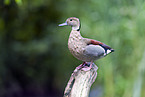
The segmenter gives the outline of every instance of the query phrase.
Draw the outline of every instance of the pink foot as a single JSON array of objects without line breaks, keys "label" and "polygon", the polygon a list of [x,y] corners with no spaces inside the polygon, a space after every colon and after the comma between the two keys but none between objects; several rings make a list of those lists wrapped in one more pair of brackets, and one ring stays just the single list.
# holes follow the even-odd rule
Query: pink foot
[{"label": "pink foot", "polygon": [[88,70],[92,69],[93,62],[91,62],[91,64],[89,61],[88,65],[90,63],[90,64],[89,68],[88,66],[85,66],[81,69],[85,71],[90,71]]},{"label": "pink foot", "polygon": [[78,70],[82,69],[85,65],[86,64],[88,63],[84,62],[82,62],[84,63],[75,68],[79,69]]},{"label": "pink foot", "polygon": [[76,66],[77,70],[81,70],[80,69],[84,71],[90,71],[88,70],[92,69],[93,62],[89,62],[90,66],[89,67],[85,65],[89,63],[83,62],[83,64],[82,64],[77,67]]},{"label": "pink foot", "polygon": [[88,71],[92,68],[88,67],[85,67],[80,70],[87,71]]}]

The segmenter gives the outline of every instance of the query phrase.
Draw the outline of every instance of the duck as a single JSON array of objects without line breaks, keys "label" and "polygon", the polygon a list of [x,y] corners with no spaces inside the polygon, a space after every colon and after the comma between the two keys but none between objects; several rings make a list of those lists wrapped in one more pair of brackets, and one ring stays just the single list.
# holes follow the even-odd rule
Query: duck
[{"label": "duck", "polygon": [[[104,57],[113,52],[114,52],[114,49],[113,49],[109,46],[99,41],[92,39],[82,37],[81,33],[80,32],[81,25],[80,22],[79,18],[73,17],[68,18],[64,23],[57,25],[60,26],[71,26],[72,29],[69,36],[68,43],[68,48],[72,55],[79,60],[83,61],[83,63],[79,66],[76,68],[80,69],[84,67],[85,66],[86,68],[82,70],[86,71],[90,70],[92,68],[92,64],[95,63],[93,62]],[[84,65],[88,63],[90,63],[89,67],[87,67]]]}]

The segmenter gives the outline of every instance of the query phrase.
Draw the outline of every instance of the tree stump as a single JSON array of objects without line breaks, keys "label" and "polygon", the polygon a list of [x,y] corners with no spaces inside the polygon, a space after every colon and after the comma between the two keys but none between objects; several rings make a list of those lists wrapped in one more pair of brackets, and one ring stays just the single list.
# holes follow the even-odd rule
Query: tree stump
[{"label": "tree stump", "polygon": [[[91,86],[95,80],[97,76],[97,71],[98,67],[93,63],[92,68],[90,70],[86,71],[82,70],[84,68],[86,68],[86,66],[81,68],[82,69],[79,69],[78,71],[77,67],[73,72],[68,82],[64,92],[64,97],[88,97],[89,95],[89,93]],[[90,64],[89,62],[88,64]]]}]

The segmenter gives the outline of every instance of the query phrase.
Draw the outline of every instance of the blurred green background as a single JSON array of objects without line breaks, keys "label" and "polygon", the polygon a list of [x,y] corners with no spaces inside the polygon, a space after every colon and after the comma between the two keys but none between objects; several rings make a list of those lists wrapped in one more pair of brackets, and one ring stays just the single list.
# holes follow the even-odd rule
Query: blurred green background
[{"label": "blurred green background", "polygon": [[67,42],[71,28],[69,27],[58,27],[58,24],[63,23],[69,17],[78,17],[81,21],[81,33],[83,37],[95,39],[101,41],[115,49],[115,52],[95,62],[99,68],[97,78],[91,89],[90,93],[90,97],[145,97],[145,0],[90,0],[86,1],[78,0],[10,0],[0,0],[0,97],[62,97],[64,89],[71,74],[75,67],[81,64],[82,62],[73,57],[70,53],[67,47]]}]

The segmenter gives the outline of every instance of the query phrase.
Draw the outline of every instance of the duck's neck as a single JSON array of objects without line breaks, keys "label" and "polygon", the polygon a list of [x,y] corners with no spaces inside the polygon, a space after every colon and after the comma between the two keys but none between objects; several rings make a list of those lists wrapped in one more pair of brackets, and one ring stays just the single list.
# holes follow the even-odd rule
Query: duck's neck
[{"label": "duck's neck", "polygon": [[72,26],[72,30],[76,31],[80,31],[80,26]]},{"label": "duck's neck", "polygon": [[72,26],[72,30],[80,31],[81,25],[79,20],[78,25],[74,26]]},{"label": "duck's neck", "polygon": [[81,39],[82,37],[80,33],[80,31],[74,30],[72,29],[71,33],[70,34],[70,38],[77,38]]},{"label": "duck's neck", "polygon": [[76,38],[82,39],[82,37],[80,33],[80,26],[81,28],[80,24],[80,20],[78,24],[79,25],[73,26],[72,25],[72,30],[70,34],[70,38],[75,38],[78,39]]}]

